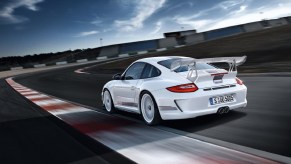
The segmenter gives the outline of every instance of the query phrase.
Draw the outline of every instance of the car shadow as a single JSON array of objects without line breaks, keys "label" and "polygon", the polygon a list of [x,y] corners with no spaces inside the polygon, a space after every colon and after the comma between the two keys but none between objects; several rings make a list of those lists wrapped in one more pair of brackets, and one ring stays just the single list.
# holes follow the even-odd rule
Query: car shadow
[{"label": "car shadow", "polygon": [[[247,113],[243,111],[230,111],[229,113],[223,114],[222,115],[216,114],[212,114],[189,119],[173,120],[163,120],[160,124],[160,125],[183,131],[192,133],[195,132],[201,131],[207,129],[229,123],[247,116]],[[120,116],[126,117],[135,120],[139,122],[142,122],[143,120],[142,116],[138,114],[133,113],[129,113],[124,111],[119,110],[115,112]]]},{"label": "car shadow", "polygon": [[162,124],[164,126],[170,127],[175,129],[182,130],[188,132],[195,132],[221,125],[240,119],[248,115],[247,114],[247,113],[240,111],[230,111],[229,113],[220,115],[216,114],[207,115],[189,119],[177,120],[163,121]]}]

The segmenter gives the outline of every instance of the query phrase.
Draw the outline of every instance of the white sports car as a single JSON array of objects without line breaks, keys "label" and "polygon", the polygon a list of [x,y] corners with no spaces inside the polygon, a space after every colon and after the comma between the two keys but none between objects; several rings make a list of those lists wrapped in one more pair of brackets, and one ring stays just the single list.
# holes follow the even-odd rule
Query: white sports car
[{"label": "white sports car", "polygon": [[[247,93],[247,89],[241,80],[237,78],[237,66],[243,64],[246,60],[246,56],[240,57],[227,57],[213,58],[197,59],[185,57],[173,56],[167,57],[154,57],[141,59],[134,62],[127,68],[123,74],[117,74],[113,76],[113,79],[104,85],[102,93],[103,104],[108,112],[112,113],[117,109],[142,114],[144,120],[146,124],[151,125],[157,124],[161,119],[166,120],[192,118],[199,116],[216,113],[222,114],[234,109],[246,107],[247,103],[246,97]],[[208,63],[228,63],[230,68],[227,70],[218,68]]]}]

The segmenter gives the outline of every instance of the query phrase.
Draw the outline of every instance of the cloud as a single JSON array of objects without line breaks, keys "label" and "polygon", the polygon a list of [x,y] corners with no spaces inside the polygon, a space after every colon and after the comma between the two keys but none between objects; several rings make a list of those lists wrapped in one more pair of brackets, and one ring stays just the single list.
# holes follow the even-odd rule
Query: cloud
[{"label": "cloud", "polygon": [[226,0],[228,1],[224,1],[215,6],[214,8],[220,8],[226,10],[228,10],[241,4],[245,2],[245,0]]},{"label": "cloud", "polygon": [[[173,18],[174,22],[181,25],[188,25],[200,31],[204,31],[221,28],[235,25],[258,21],[265,19],[271,19],[278,18],[291,15],[291,2],[286,2],[283,6],[281,2],[276,5],[270,3],[266,3],[265,6],[255,7],[251,5],[253,5],[251,0],[245,1],[225,1],[218,4],[214,6],[209,9],[203,10],[195,14],[191,15],[182,16],[178,15]],[[222,14],[212,15],[209,18],[208,13],[213,12],[218,13],[218,11],[222,11]]]},{"label": "cloud", "polygon": [[194,19],[201,17],[206,16],[211,14],[211,12],[215,11],[217,12],[221,10],[227,12],[235,7],[236,7],[244,3],[246,1],[244,0],[228,0],[219,3],[207,9],[202,10],[194,14],[186,16],[179,16],[179,15],[174,17],[174,21],[175,21],[179,24],[187,24],[193,26],[199,24],[197,25],[205,24],[203,23],[208,21],[209,20],[205,20],[196,22],[196,20],[194,23]]},{"label": "cloud", "polygon": [[163,22],[162,21],[158,21],[155,25],[155,28],[153,32],[151,32],[152,35],[157,34],[159,32],[160,32],[161,29],[163,25]]},{"label": "cloud", "polygon": [[84,37],[92,35],[95,35],[101,32],[97,31],[85,31],[87,32],[82,32],[74,36],[75,37]]},{"label": "cloud", "polygon": [[195,28],[196,29],[200,29],[204,27],[210,23],[214,22],[213,21],[209,19],[205,19],[201,20],[193,19],[190,17],[191,18],[187,17],[176,17],[175,16],[174,21],[177,23],[181,25],[189,25]]},{"label": "cloud", "polygon": [[96,20],[89,22],[94,25],[98,26],[103,22],[100,20]]},{"label": "cloud", "polygon": [[134,0],[115,0],[120,7],[124,9],[128,9],[131,5],[132,7],[132,4]]},{"label": "cloud", "polygon": [[154,14],[158,10],[163,7],[166,1],[167,0],[134,0],[136,1],[132,1],[135,3],[134,16],[131,18],[127,20],[116,20],[115,19],[114,24],[119,30],[120,31],[126,31],[126,32],[130,31],[134,31],[143,27],[144,21],[146,20]]},{"label": "cloud", "polygon": [[35,5],[42,2],[45,0],[15,0],[7,4],[2,8],[0,10],[0,23],[5,24],[12,24],[21,23],[26,21],[30,19],[22,16],[16,15],[15,16],[14,12],[17,8],[24,7],[29,10],[33,11],[37,11],[40,9]]},{"label": "cloud", "polygon": [[209,27],[205,27],[204,26],[205,30],[209,30],[214,29],[242,24],[258,21],[265,19],[274,19],[291,15],[291,2],[290,4],[280,7],[276,7],[272,6],[266,7],[262,10],[256,9],[250,10],[246,10],[242,12],[237,13],[229,16],[223,19],[219,18],[221,19],[212,20],[212,25],[208,26]]},{"label": "cloud", "polygon": [[181,2],[175,5],[170,6],[169,4],[166,10],[172,12],[176,10],[178,10],[182,8],[185,9],[188,7],[193,7],[194,6],[194,2]]},{"label": "cloud", "polygon": [[77,20],[73,21],[74,23],[85,24],[89,24],[97,26],[100,26],[103,22],[103,20],[99,17],[95,17],[95,18],[90,21],[91,20],[87,21],[89,20]]},{"label": "cloud", "polygon": [[248,7],[249,6],[243,5],[241,6],[240,7],[238,11],[236,11],[236,13],[240,13],[245,11]]},{"label": "cloud", "polygon": [[101,18],[100,17],[96,17],[95,19],[90,22],[90,24],[96,25],[97,26],[101,26],[99,25],[103,23],[103,22]]}]

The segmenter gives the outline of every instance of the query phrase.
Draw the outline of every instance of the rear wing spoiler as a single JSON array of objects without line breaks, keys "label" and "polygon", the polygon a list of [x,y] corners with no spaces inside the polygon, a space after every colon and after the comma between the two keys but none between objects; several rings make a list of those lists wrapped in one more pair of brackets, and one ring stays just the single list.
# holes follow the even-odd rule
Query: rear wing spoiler
[{"label": "rear wing spoiler", "polygon": [[244,64],[247,58],[247,56],[243,56],[241,57],[226,57],[208,58],[200,59],[186,58],[182,58],[178,60],[177,60],[171,64],[170,70],[173,71],[182,66],[187,66],[189,67],[189,71],[187,76],[188,80],[192,75],[194,70],[196,73],[196,78],[198,78],[198,73],[196,68],[196,64],[199,63],[227,63],[229,64],[229,68],[228,72],[232,72],[237,71],[237,66]]}]

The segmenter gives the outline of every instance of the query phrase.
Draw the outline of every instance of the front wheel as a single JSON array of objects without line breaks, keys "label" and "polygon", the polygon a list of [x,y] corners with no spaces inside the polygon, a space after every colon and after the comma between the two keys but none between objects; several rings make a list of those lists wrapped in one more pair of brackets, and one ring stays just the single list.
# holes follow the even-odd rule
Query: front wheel
[{"label": "front wheel", "polygon": [[110,113],[114,113],[115,108],[114,106],[110,92],[107,90],[105,90],[103,96],[103,103],[107,112]]},{"label": "front wheel", "polygon": [[161,119],[160,116],[156,103],[154,99],[150,93],[148,92],[144,92],[141,96],[140,103],[140,107],[143,118],[146,124],[151,125],[155,125],[159,123]]}]

